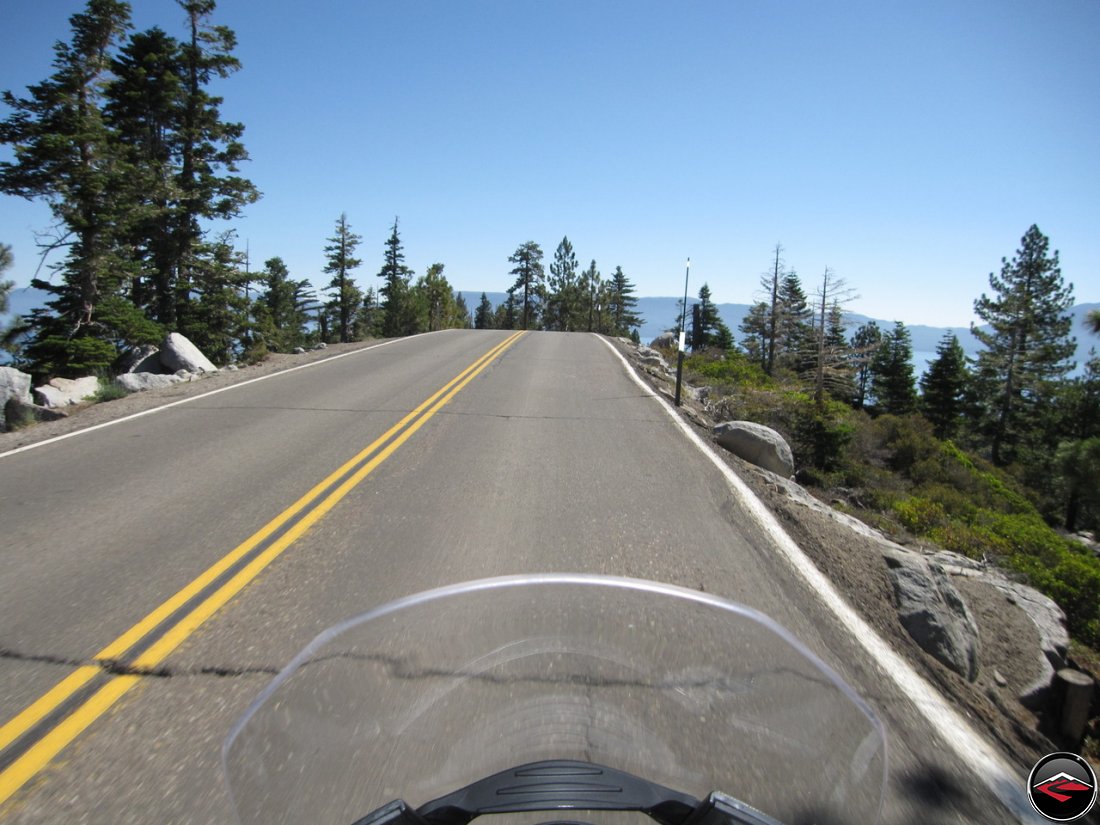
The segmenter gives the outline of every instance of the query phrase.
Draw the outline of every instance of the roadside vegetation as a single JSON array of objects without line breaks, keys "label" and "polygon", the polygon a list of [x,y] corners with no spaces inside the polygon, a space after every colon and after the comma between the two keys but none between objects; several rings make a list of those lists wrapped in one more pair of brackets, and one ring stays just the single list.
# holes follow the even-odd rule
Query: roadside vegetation
[{"label": "roadside vegetation", "polygon": [[1071,378],[1073,344],[1068,313],[1073,297],[1045,236],[1033,225],[1024,236],[1013,260],[1004,260],[1000,274],[990,275],[990,293],[975,300],[975,312],[989,327],[979,335],[985,348],[969,363],[954,336],[946,336],[923,377],[915,379],[908,333],[903,323],[885,331],[871,323],[853,331],[844,329],[839,299],[828,306],[828,274],[814,299],[807,298],[796,273],[783,265],[779,246],[761,286],[766,297],[743,322],[741,342],[731,348],[717,343],[727,336],[698,311],[688,315],[688,341],[696,345],[685,361],[686,381],[709,388],[707,408],[716,420],[753,420],[778,430],[791,444],[800,481],[827,501],[902,541],[931,544],[1004,567],[1051,597],[1065,610],[1075,641],[1100,649],[1100,560],[1081,537],[1100,530],[1100,361],[1095,351],[1082,372]]}]

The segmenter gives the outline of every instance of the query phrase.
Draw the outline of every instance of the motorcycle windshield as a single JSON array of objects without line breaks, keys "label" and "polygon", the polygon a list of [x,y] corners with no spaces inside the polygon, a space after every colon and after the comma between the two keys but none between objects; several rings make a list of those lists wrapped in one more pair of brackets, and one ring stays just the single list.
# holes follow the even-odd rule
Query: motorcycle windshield
[{"label": "motorcycle windshield", "polygon": [[[880,723],[851,689],[786,631],[760,613],[706,594],[645,581],[576,575],[540,575],[485,580],[434,590],[387,604],[324,632],[302,651],[256,700],[225,741],[222,762],[241,825],[310,822],[349,825],[392,800],[403,799],[414,809],[492,774],[541,760],[579,760],[613,768],[700,799],[719,790],[784,823],[877,821],[886,776],[885,741]],[[607,815],[570,813],[570,820],[607,821]]]}]

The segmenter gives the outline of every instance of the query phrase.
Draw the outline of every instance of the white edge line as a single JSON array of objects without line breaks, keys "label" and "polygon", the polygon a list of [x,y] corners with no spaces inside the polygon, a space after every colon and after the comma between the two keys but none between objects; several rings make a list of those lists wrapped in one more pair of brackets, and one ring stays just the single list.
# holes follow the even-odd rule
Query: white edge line
[{"label": "white edge line", "polygon": [[109,421],[87,427],[0,453],[0,459],[80,435],[156,413],[183,404],[195,401],[299,370],[329,363],[333,361],[425,335],[436,335],[444,330],[437,331],[388,340],[369,346],[292,367],[236,383],[197,395],[182,399]]},{"label": "white edge line", "polygon": [[631,379],[659,403],[685,436],[717,467],[741,502],[782,553],[790,565],[819,596],[855,639],[876,661],[884,675],[913,700],[914,706],[928,721],[940,738],[966,765],[970,766],[1006,808],[1022,822],[1045,823],[1049,821],[1039,816],[1027,798],[1023,781],[995,750],[948,704],[947,700],[890,647],[848,604],[829,580],[804,553],[760,500],[714,451],[688,426],[667,401],[654,391],[639,377],[621,352],[608,339],[598,336],[619,359]]}]

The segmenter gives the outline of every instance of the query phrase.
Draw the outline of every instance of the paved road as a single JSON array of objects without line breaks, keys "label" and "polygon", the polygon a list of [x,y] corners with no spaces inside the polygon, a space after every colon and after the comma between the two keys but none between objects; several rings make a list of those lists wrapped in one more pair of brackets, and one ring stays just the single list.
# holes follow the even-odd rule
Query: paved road
[{"label": "paved road", "polygon": [[[70,702],[82,701],[102,685],[119,683],[118,696],[79,718],[88,725],[0,809],[3,822],[230,822],[217,754],[226,732],[276,670],[323,628],[389,599],[457,581],[510,573],[568,571],[633,576],[697,588],[745,603],[776,618],[855,686],[883,718],[891,736],[890,781],[884,823],[1004,821],[1004,813],[928,730],[926,722],[772,550],[710,462],[690,445],[654,399],[641,392],[603,341],[589,334],[529,333],[483,362],[481,357],[509,340],[508,332],[451,331],[412,338],[15,455],[0,458],[0,570],[0,721],[14,719],[65,678],[85,672],[95,675]],[[242,553],[282,552],[254,577],[243,560],[162,626],[163,641],[119,654],[116,669],[130,674],[112,681],[89,662],[115,657],[111,644],[235,548]],[[173,624],[223,584],[220,609],[196,629]],[[365,455],[346,471],[366,476],[355,486],[321,482],[371,444],[389,454],[382,463]],[[476,364],[446,404],[420,405]],[[253,550],[246,541],[279,516],[285,520]],[[420,418],[381,442],[386,433],[418,408]],[[48,716],[37,733],[64,727]]]}]

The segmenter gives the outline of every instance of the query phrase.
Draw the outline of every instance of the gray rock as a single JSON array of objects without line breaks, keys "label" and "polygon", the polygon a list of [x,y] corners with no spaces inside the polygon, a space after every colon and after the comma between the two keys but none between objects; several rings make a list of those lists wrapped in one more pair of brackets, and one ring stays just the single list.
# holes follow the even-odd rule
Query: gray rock
[{"label": "gray rock", "polygon": [[753,422],[739,421],[719,423],[713,430],[718,444],[746,461],[770,471],[784,478],[789,478],[794,472],[793,455],[789,445],[781,435],[773,429]]},{"label": "gray rock", "polygon": [[304,348],[299,346],[299,347],[294,348],[293,353],[294,354],[303,354],[307,351]]},{"label": "gray rock", "polygon": [[140,345],[129,351],[122,360],[120,364],[120,373],[136,373],[140,372],[161,373],[165,371],[160,359],[159,348],[153,345]]},{"label": "gray rock", "polygon": [[666,332],[661,334],[651,341],[650,346],[654,348],[658,347],[663,348],[676,348],[679,334],[672,332]]},{"label": "gray rock", "polygon": [[1003,594],[1008,602],[1020,609],[1033,622],[1039,637],[1040,651],[1021,651],[1021,655],[1035,659],[1039,676],[1021,691],[1019,698],[1026,707],[1035,708],[1043,706],[1055,679],[1056,671],[1066,666],[1066,657],[1069,641],[1065,614],[1053,600],[1029,586],[1012,580],[998,569],[950,551],[939,551],[928,557],[952,575],[967,576],[993,587]]},{"label": "gray rock", "polygon": [[228,364],[224,369],[228,371],[238,371],[239,367],[235,364]]},{"label": "gray rock", "polygon": [[167,336],[161,348],[160,355],[160,361],[169,369],[174,372],[185,370],[191,373],[215,372],[219,371],[194,344],[181,334],[173,332]]},{"label": "gray rock", "polygon": [[13,399],[26,404],[32,404],[30,392],[32,380],[32,376],[11,367],[3,366],[0,370],[0,431],[4,431],[7,427],[5,410],[9,400]]},{"label": "gray rock", "polygon": [[94,376],[88,376],[76,379],[53,378],[45,385],[33,389],[34,398],[40,406],[54,408],[76,405],[93,397],[99,389],[99,379]]},{"label": "gray rock", "polygon": [[128,373],[120,375],[115,378],[115,383],[128,392],[135,392],[166,387],[180,382],[180,378],[175,375],[167,375],[156,373],[145,373]]},{"label": "gray rock", "polygon": [[640,362],[644,365],[656,367],[667,371],[668,367],[663,356],[658,352],[648,347],[638,346],[637,352]]},{"label": "gray rock", "polygon": [[883,553],[894,586],[899,618],[909,635],[930,655],[969,681],[974,681],[978,671],[978,631],[977,624],[961,596],[950,582],[948,575],[941,566],[914,553]]},{"label": "gray rock", "polygon": [[318,350],[323,350],[327,348],[327,344],[324,342],[320,342],[311,349]]}]

